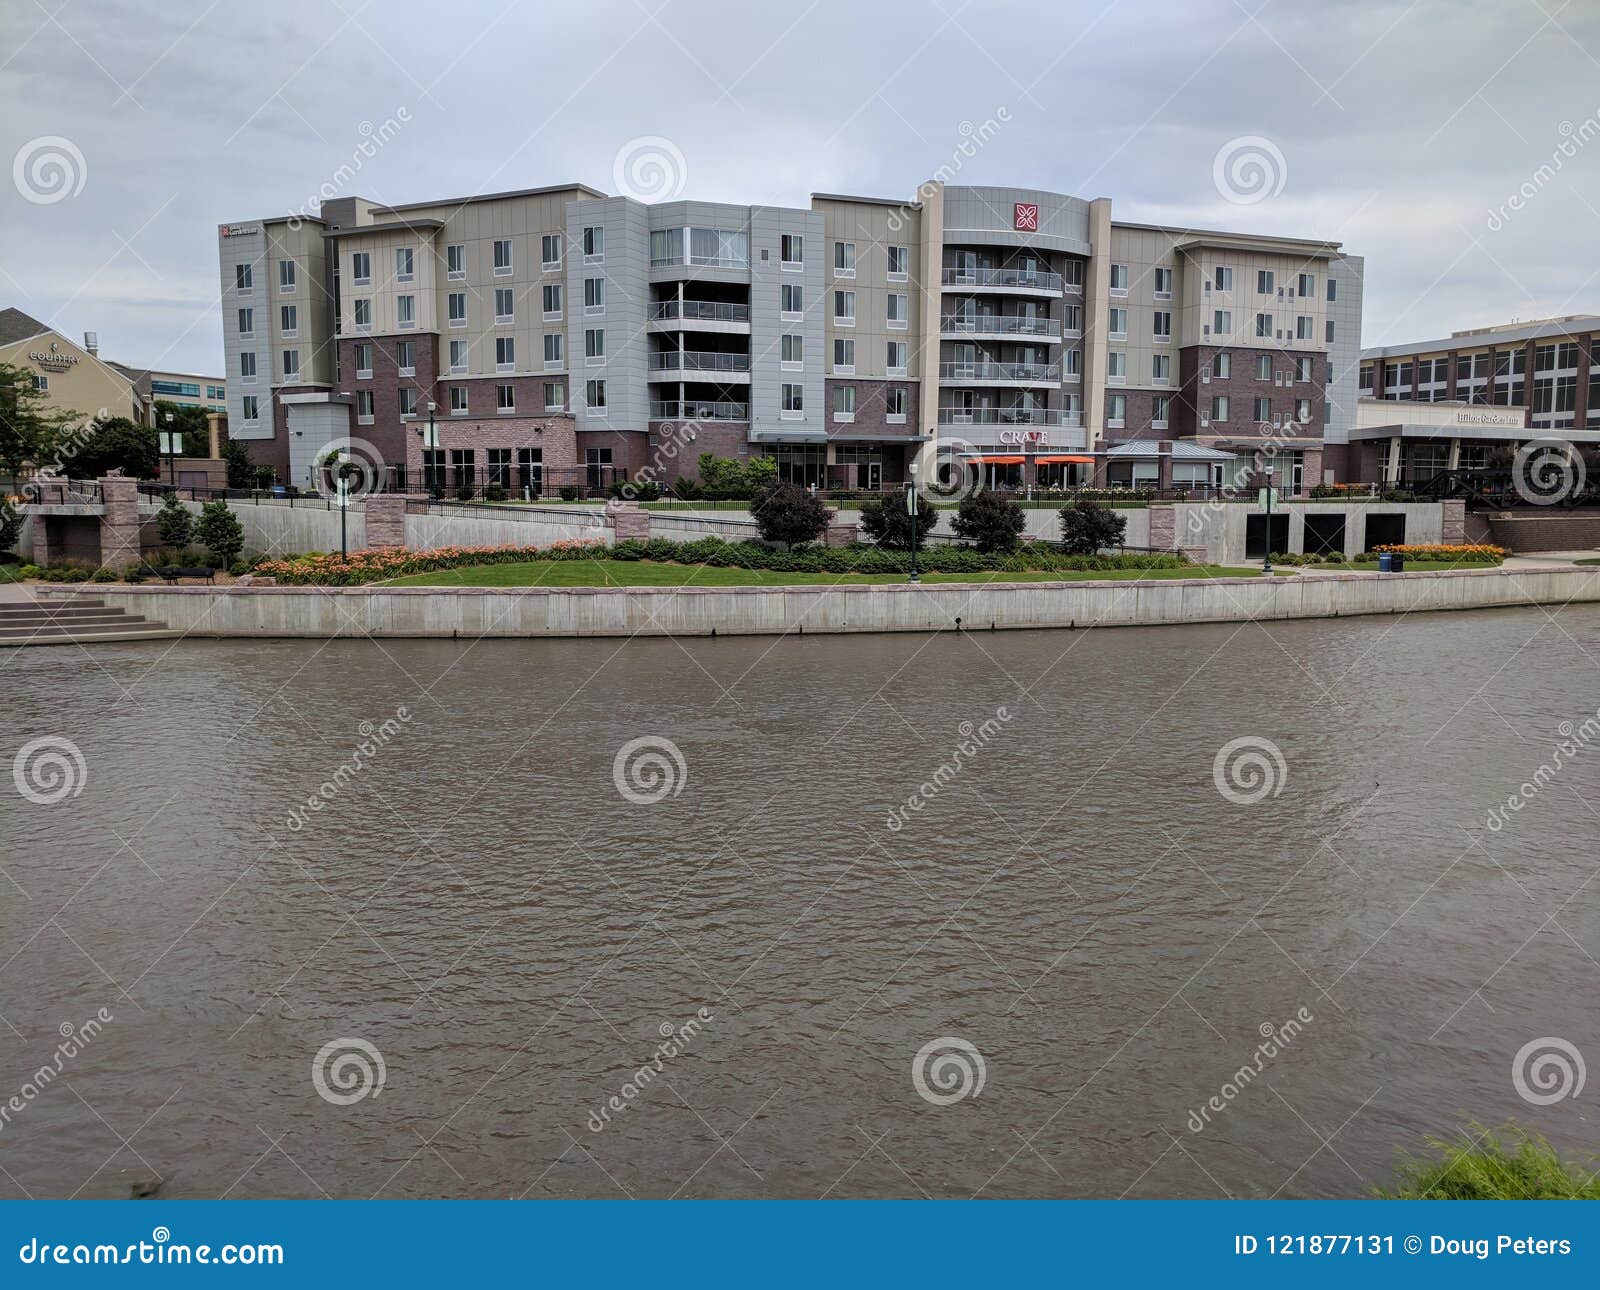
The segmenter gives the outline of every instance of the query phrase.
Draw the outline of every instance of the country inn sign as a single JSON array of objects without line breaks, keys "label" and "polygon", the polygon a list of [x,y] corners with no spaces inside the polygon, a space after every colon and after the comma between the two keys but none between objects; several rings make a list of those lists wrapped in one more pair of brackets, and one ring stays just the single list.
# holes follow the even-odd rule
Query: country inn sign
[{"label": "country inn sign", "polygon": [[79,356],[61,350],[59,342],[51,341],[48,351],[33,350],[28,352],[28,357],[41,367],[49,371],[58,372],[68,370],[79,362]]}]

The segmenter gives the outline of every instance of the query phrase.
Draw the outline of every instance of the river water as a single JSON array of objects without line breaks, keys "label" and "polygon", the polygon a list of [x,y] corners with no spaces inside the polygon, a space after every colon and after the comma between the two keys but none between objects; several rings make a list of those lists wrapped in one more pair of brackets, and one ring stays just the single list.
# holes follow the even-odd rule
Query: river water
[{"label": "river water", "polygon": [[[1600,704],[1600,609],[1577,608],[1103,632],[619,641],[219,642],[16,650],[3,659],[5,756],[42,737],[69,741],[83,759],[25,768],[31,800],[6,784],[0,823],[0,1196],[470,1196],[1358,1196],[1389,1178],[1396,1151],[1465,1121],[1519,1118],[1574,1152],[1598,1148],[1592,1094],[1534,1104],[1553,1067],[1515,1058],[1530,1040],[1558,1040],[1598,1057],[1600,747],[1519,790]],[[1515,792],[1523,804],[1491,829],[1488,812]]]}]

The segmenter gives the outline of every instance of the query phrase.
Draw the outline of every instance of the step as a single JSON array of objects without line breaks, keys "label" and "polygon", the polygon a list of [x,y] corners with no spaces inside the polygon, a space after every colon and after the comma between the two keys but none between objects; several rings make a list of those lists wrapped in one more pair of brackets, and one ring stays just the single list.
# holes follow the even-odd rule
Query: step
[{"label": "step", "polygon": [[76,620],[124,613],[122,609],[111,607],[42,605],[44,606],[10,607],[0,611],[0,625],[34,620],[45,617],[55,620]]},{"label": "step", "polygon": [[0,633],[8,635],[18,635],[33,631],[51,630],[56,631],[91,631],[130,625],[143,626],[149,621],[144,616],[120,613],[112,614],[108,614],[60,619],[44,616],[32,621],[0,620]]},{"label": "step", "polygon": [[0,649],[12,647],[75,645],[127,642],[175,640],[181,638],[182,633],[159,624],[152,623],[144,629],[118,630],[91,633],[83,632],[61,632],[57,634],[35,634],[20,636],[9,636],[0,631]]}]

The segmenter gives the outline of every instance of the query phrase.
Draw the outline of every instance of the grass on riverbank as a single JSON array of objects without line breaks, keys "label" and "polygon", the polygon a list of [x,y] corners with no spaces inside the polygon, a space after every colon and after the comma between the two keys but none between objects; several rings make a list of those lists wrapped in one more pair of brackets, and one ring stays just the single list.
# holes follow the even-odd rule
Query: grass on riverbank
[{"label": "grass on riverbank", "polygon": [[[787,572],[719,566],[594,559],[588,560],[540,561],[477,566],[410,575],[382,584],[386,586],[549,587],[708,586],[856,585],[905,583],[904,574],[850,574]],[[956,583],[1162,580],[1203,577],[1260,577],[1260,569],[1196,566],[1174,569],[1026,572],[924,573],[923,583]]]},{"label": "grass on riverbank", "polygon": [[1493,1131],[1476,1124],[1450,1139],[1428,1137],[1428,1154],[1403,1156],[1397,1166],[1397,1183],[1392,1190],[1376,1189],[1375,1194],[1381,1199],[1490,1200],[1600,1199],[1600,1180],[1594,1169],[1566,1160],[1542,1135],[1514,1124]]}]

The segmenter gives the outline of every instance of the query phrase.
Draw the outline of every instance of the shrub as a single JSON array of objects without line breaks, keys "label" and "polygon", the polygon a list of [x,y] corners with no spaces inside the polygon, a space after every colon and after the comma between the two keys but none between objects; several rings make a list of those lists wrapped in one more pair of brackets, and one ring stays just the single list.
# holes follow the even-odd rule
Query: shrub
[{"label": "shrub", "polygon": [[807,489],[793,483],[772,483],[758,492],[751,504],[752,515],[763,540],[792,545],[813,542],[822,535],[828,524],[830,513],[823,500]]},{"label": "shrub", "polygon": [[123,575],[124,581],[130,584],[140,584],[149,576],[146,570],[138,566],[130,566]]},{"label": "shrub", "polygon": [[507,500],[507,491],[503,486],[497,483],[484,486],[483,495],[484,501],[499,503]]},{"label": "shrub", "polygon": [[891,550],[909,550],[913,539],[913,524],[919,549],[926,545],[927,536],[938,523],[938,511],[924,499],[919,498],[917,515],[913,518],[907,508],[907,497],[905,491],[887,491],[862,504],[861,523],[863,529],[881,547]]},{"label": "shrub", "polygon": [[569,502],[577,501],[579,498],[579,490],[577,486],[573,485],[562,485],[559,489],[559,493],[561,500]]},{"label": "shrub", "polygon": [[962,499],[952,522],[956,535],[973,543],[980,552],[1014,551],[1026,526],[1026,515],[1021,505],[998,492],[982,491]]},{"label": "shrub", "polygon": [[1092,555],[1104,549],[1122,545],[1126,530],[1126,517],[1117,515],[1111,508],[1091,501],[1081,499],[1060,510],[1063,549],[1072,554]]},{"label": "shrub", "polygon": [[455,495],[458,501],[463,502],[470,502],[474,495],[474,489],[472,484],[468,483],[461,483],[455,491]]},{"label": "shrub", "polygon": [[219,565],[226,567],[241,553],[244,541],[242,526],[225,501],[219,500],[203,504],[196,535]]},{"label": "shrub", "polygon": [[630,481],[616,480],[611,485],[609,491],[613,498],[630,501],[645,502],[658,500],[661,494],[661,487],[656,481],[646,479]]},{"label": "shrub", "polygon": [[20,536],[22,517],[8,498],[7,499],[0,503],[0,552],[9,552],[14,547]]},{"label": "shrub", "polygon": [[1428,1155],[1402,1154],[1396,1170],[1398,1180],[1394,1190],[1375,1189],[1375,1196],[1385,1199],[1496,1200],[1600,1199],[1600,1177],[1591,1169],[1568,1161],[1540,1134],[1513,1124],[1492,1131],[1472,1123],[1467,1130],[1450,1139],[1427,1137]]},{"label": "shrub", "polygon": [[108,568],[103,567],[94,570],[90,576],[89,580],[96,583],[108,583],[117,581],[117,576],[116,572]]},{"label": "shrub", "polygon": [[676,481],[672,488],[679,498],[686,500],[694,500],[701,495],[701,484],[696,480],[685,477]]},{"label": "shrub", "polygon": [[157,530],[161,541],[164,545],[175,548],[183,548],[193,539],[194,519],[190,512],[180,501],[175,493],[168,493],[157,518]]}]

